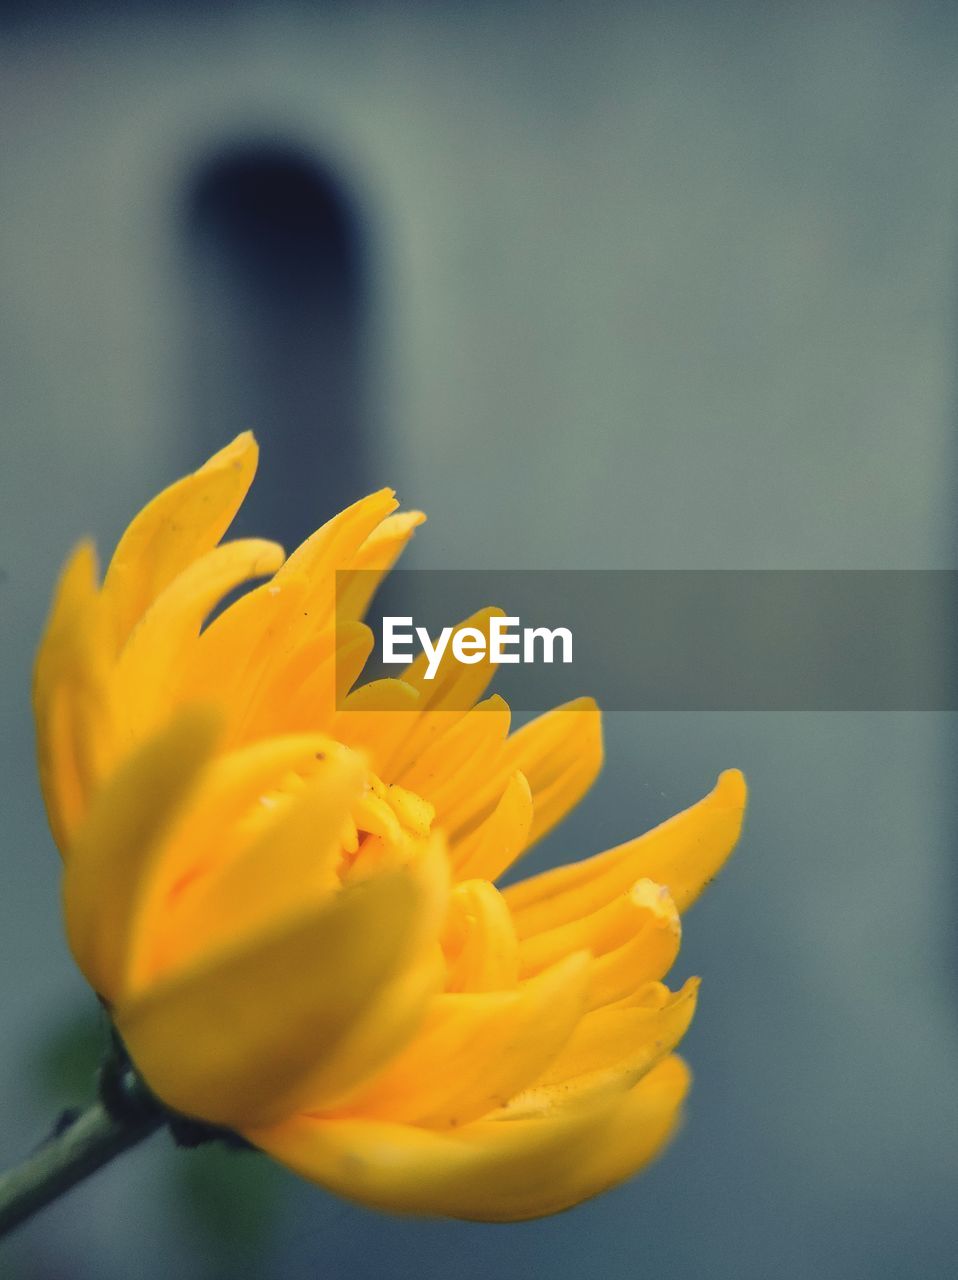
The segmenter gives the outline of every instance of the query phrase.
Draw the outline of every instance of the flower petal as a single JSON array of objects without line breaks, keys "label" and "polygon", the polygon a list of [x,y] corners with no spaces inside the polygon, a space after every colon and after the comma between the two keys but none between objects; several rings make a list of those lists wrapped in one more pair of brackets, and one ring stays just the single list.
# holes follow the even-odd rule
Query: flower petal
[{"label": "flower petal", "polygon": [[640,880],[628,892],[617,896],[594,912],[548,930],[524,938],[520,947],[520,970],[524,976],[537,972],[574,951],[586,948],[600,958],[631,942],[651,920],[677,934],[679,929],[678,915],[667,889],[647,880]]},{"label": "flower petal", "polygon": [[[130,723],[139,727],[150,723],[160,709],[166,708],[176,692],[179,674],[188,651],[196,641],[205,618],[226,593],[247,580],[272,574],[283,562],[283,550],[277,543],[247,538],[218,546],[192,563],[154,601],[135,628],[121,654],[116,671],[116,698]],[[216,684],[208,692],[215,696]]]},{"label": "flower petal", "polygon": [[678,913],[666,890],[650,881],[640,881],[633,892],[637,906],[644,916],[633,937],[618,947],[599,956],[593,962],[590,978],[589,1006],[593,1009],[627,997],[647,982],[660,979],[670,970],[678,954],[681,938],[681,927]]},{"label": "flower petal", "polygon": [[398,1057],[345,1105],[348,1113],[439,1127],[461,1126],[500,1106],[539,1075],[567,1041],[584,1009],[589,957],[582,952],[510,991],[438,995],[416,1037]]},{"label": "flower petal", "polygon": [[325,1060],[333,1059],[376,994],[396,976],[416,937],[424,898],[414,876],[404,869],[349,886],[327,904],[301,912],[276,927],[152,987],[117,1009],[117,1026],[147,1084],[168,1106],[212,1123],[239,1128],[273,1123],[291,1114],[310,1097],[310,1080]]},{"label": "flower petal", "polygon": [[714,789],[703,800],[635,840],[581,862],[559,867],[510,886],[504,891],[521,938],[562,925],[604,905],[643,877],[667,886],[680,912],[690,905],[720,869],[734,847],[740,833],[746,800],[745,779],[738,770],[727,770],[720,777]]},{"label": "flower petal", "polygon": [[383,678],[360,686],[346,695],[330,726],[331,734],[349,746],[363,751],[369,757],[371,768],[380,776],[397,776],[390,773],[389,762],[403,747],[406,740],[417,724],[421,692],[398,678]]},{"label": "flower petal", "polygon": [[[482,695],[495,674],[495,665],[488,657],[491,618],[504,616],[503,611],[496,607],[486,607],[453,627],[453,633],[431,680],[427,678],[429,660],[425,652],[421,653],[403,673],[401,678],[423,692],[422,707],[424,711],[449,711],[463,713],[471,708]],[[478,630],[486,639],[486,653],[479,662],[468,664],[460,663],[453,653],[453,638],[465,628]]]},{"label": "flower petal", "polygon": [[144,869],[165,839],[179,815],[211,753],[219,723],[211,713],[192,708],[180,714],[168,727],[133,754],[99,793],[78,833],[65,873],[63,892],[67,936],[75,959],[96,992],[109,1001],[115,998],[121,989],[130,950],[140,924],[140,901]]},{"label": "flower petal", "polygon": [[304,541],[290,556],[277,578],[281,583],[287,575],[303,576],[309,585],[305,606],[296,626],[297,633],[316,632],[333,624],[335,616],[337,572],[348,567],[367,539],[397,507],[394,490],[384,488],[361,499],[336,515]]},{"label": "flower petal", "polygon": [[466,839],[493,810],[509,780],[517,770],[525,775],[532,793],[534,812],[528,843],[538,840],[575,806],[594,780],[602,764],[601,716],[593,698],[580,698],[552,710],[527,724],[506,740],[495,768],[488,770],[479,785],[462,789],[458,803],[447,806],[444,820],[453,846]]},{"label": "flower petal", "polygon": [[452,892],[443,935],[443,945],[448,966],[446,989],[451,992],[464,991],[479,992],[511,989],[516,986],[519,976],[518,944],[509,911],[501,894],[487,879],[474,879],[457,884]]},{"label": "flower petal", "polygon": [[86,811],[89,794],[107,766],[111,744],[107,688],[109,652],[102,625],[97,590],[96,556],[91,544],[85,541],[76,548],[62,572],[34,667],[33,692],[40,780],[54,838],[61,851],[66,855],[72,833]]},{"label": "flower petal", "polygon": [[459,717],[436,716],[434,722],[441,730],[396,777],[402,785],[424,796],[434,805],[440,822],[449,827],[449,815],[473,793],[479,780],[497,763],[508,734],[511,717],[510,709],[500,696],[493,695]]},{"label": "flower petal", "polygon": [[160,493],[134,518],[119,542],[107,572],[103,589],[104,604],[111,617],[117,649],[123,643],[147,608],[178,574],[219,542],[238,510],[252,482],[258,462],[258,448],[251,432],[242,434],[206,462],[199,470],[181,479]]},{"label": "flower petal", "polygon": [[[457,724],[473,709],[495,675],[495,666],[486,655],[477,663],[471,665],[459,663],[455,658],[451,639],[431,680],[425,679],[429,661],[423,652],[403,672],[400,679],[419,692],[418,715],[410,723],[397,749],[382,761],[382,769],[399,782],[421,756],[440,738],[454,730]],[[504,616],[499,608],[485,608],[453,627],[454,634],[467,627],[476,629],[488,638],[491,617]],[[501,699],[489,700],[485,714],[501,712]]]},{"label": "flower petal", "polygon": [[357,620],[363,617],[379,584],[401,554],[414,532],[426,519],[426,514],[417,510],[390,515],[369,534],[353,557],[348,569],[341,568],[337,576],[337,621]]},{"label": "flower petal", "polygon": [[[231,708],[231,720],[239,723],[246,714],[250,700],[276,662],[277,651],[282,652],[290,618],[299,607],[307,588],[306,580],[295,576],[288,576],[279,584],[275,577],[244,593],[204,627],[198,638],[185,654],[178,680],[179,696],[184,700],[199,698],[212,687]],[[234,741],[237,736],[235,729],[230,736]]]},{"label": "flower petal", "polygon": [[497,1115],[505,1119],[538,1118],[564,1108],[592,1103],[635,1085],[657,1062],[673,1051],[687,1030],[694,1015],[700,982],[693,977],[675,994],[655,982],[643,991],[641,1003],[596,1009],[582,1017],[568,1043],[534,1084],[515,1096]]},{"label": "flower petal", "polygon": [[480,877],[494,881],[517,859],[527,846],[533,821],[534,807],[532,793],[525,775],[518,770],[510,779],[493,812],[464,840],[450,844],[450,854],[456,878]]},{"label": "flower petal", "polygon": [[364,1120],[326,1120],[300,1115],[277,1127],[248,1131],[247,1138],[301,1175],[360,1203],[387,1210],[487,1221],[516,1221],[558,1212],[621,1182],[655,1157],[675,1130],[689,1079],[686,1066],[674,1056],[666,1059],[616,1102],[562,1110],[540,1119],[478,1122],[453,1131],[437,1131],[388,1122]]},{"label": "flower petal", "polygon": [[272,820],[233,858],[189,886],[166,909],[162,932],[167,944],[164,969],[179,969],[224,946],[241,944],[244,937],[252,936],[310,903],[318,903],[340,888],[338,869],[343,825],[360,796],[366,773],[358,756],[351,755],[327,760],[316,776],[273,815]]},{"label": "flower petal", "polygon": [[313,775],[327,760],[336,761],[350,754],[338,744],[316,733],[275,737],[216,757],[204,775],[202,790],[195,803],[188,804],[165,840],[139,859],[140,883],[136,905],[138,924],[131,945],[121,994],[127,997],[141,993],[147,984],[157,980],[160,968],[174,960],[182,940],[176,924],[176,902],[187,888],[222,870],[282,815],[282,807],[277,810],[271,793],[282,792],[290,783]]},{"label": "flower petal", "polygon": [[302,1110],[315,1111],[338,1105],[365,1085],[366,1081],[400,1052],[418,1030],[427,1006],[442,988],[446,965],[434,938],[448,899],[448,867],[441,840],[434,837],[407,871],[417,882],[423,904],[412,937],[410,958],[370,997],[364,1008],[358,1009],[351,1029],[338,1044],[335,1054],[321,1056],[301,1086]]},{"label": "flower petal", "polygon": [[[349,690],[361,672],[374,646],[374,638],[370,629],[360,622],[351,622],[323,632],[311,646],[305,645],[290,662],[285,673],[285,687],[281,684],[274,687],[263,700],[266,710],[282,723],[298,727],[328,727],[332,736],[337,737],[335,722],[338,707],[343,704],[351,706],[350,698],[360,697],[369,685],[362,686],[350,695]],[[314,655],[308,675],[302,668],[303,660],[309,658],[311,651]]]}]

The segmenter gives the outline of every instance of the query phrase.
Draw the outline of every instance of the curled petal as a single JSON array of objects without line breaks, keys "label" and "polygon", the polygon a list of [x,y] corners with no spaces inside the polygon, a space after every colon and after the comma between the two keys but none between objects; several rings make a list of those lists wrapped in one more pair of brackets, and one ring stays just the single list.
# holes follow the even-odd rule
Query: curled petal
[{"label": "curled petal", "polygon": [[533,843],[544,835],[578,802],[597,776],[602,762],[601,716],[593,699],[580,698],[553,710],[527,724],[507,739],[493,769],[487,769],[479,785],[462,790],[457,802],[447,807],[444,820],[453,846],[465,841],[492,812],[509,780],[518,771],[525,776],[533,797],[533,817],[527,843]]},{"label": "curled petal", "polygon": [[678,914],[667,888],[648,880],[640,880],[625,893],[620,895],[590,914],[523,939],[520,948],[520,965],[523,975],[536,972],[575,950],[587,948],[597,957],[602,957],[628,943],[649,923],[660,924],[678,934],[679,927]]},{"label": "curled petal", "polygon": [[330,1061],[355,1030],[362,1013],[401,969],[417,936],[423,897],[415,877],[404,870],[385,874],[345,889],[330,902],[298,913],[265,932],[154,985],[116,1009],[117,1026],[147,1084],[170,1107],[213,1123],[241,1129],[280,1121],[311,1099],[317,1066]]},{"label": "curled petal", "polygon": [[[596,958],[592,964],[589,999],[590,1008],[596,1008],[630,996],[640,986],[663,977],[671,968],[678,954],[681,938],[681,928],[678,914],[666,890],[644,880],[637,887],[637,900],[644,909],[644,915],[633,937],[618,947]],[[644,903],[639,896],[646,886],[652,886],[651,891],[645,893]]]},{"label": "curled petal", "polygon": [[119,649],[150,604],[182,571],[217,544],[230,525],[252,482],[258,462],[258,448],[252,434],[246,431],[207,461],[199,470],[169,486],[140,511],[124,533],[114,553],[106,575],[103,590],[104,603],[112,623],[115,646]]},{"label": "curled petal", "polygon": [[81,826],[65,871],[63,897],[68,940],[78,964],[93,987],[104,999],[113,1000],[122,990],[129,957],[142,922],[143,881],[150,862],[155,858],[185,805],[212,751],[218,727],[217,718],[207,711],[190,709],[177,716],[168,728],[134,753],[99,793],[85,822]]},{"label": "curled petal", "polygon": [[500,992],[444,994],[437,997],[414,1041],[357,1096],[350,1099],[346,1109],[352,1114],[403,1121],[435,1127],[459,1127],[504,1104],[513,1094],[538,1077],[568,1039],[583,1011],[588,973],[588,957],[580,954],[510,991]]},{"label": "curled petal", "polygon": [[271,574],[283,563],[283,549],[277,544],[256,538],[224,544],[205,554],[175,578],[146,611],[123,650],[116,669],[115,698],[127,721],[136,725],[148,724],[176,695],[180,670],[208,614],[227,592],[246,581]]},{"label": "curled petal", "polygon": [[491,991],[515,988],[519,975],[518,944],[508,909],[499,891],[486,880],[476,879],[457,884],[452,893],[443,938],[448,970],[446,989],[450,991]]},{"label": "curled petal", "polygon": [[562,925],[604,905],[643,877],[667,886],[680,912],[690,905],[719,870],[734,847],[740,833],[746,801],[745,779],[738,770],[727,770],[720,777],[714,789],[704,799],[641,837],[587,860],[548,871],[507,888],[504,892],[513,913],[520,939]]},{"label": "curled petal", "polygon": [[253,824],[251,841],[234,855],[182,889],[155,919],[154,970],[180,968],[225,945],[236,945],[311,902],[318,903],[338,890],[342,827],[361,794],[365,774],[359,758],[353,755],[327,760],[304,789],[290,796],[266,817],[272,819]]},{"label": "curled petal", "polygon": [[179,697],[185,700],[200,698],[212,687],[231,711],[230,740],[236,741],[254,699],[286,652],[284,641],[290,619],[299,608],[307,588],[305,579],[288,575],[281,584],[273,578],[244,593],[211,621],[184,654],[178,682]]},{"label": "curled petal", "polygon": [[540,1117],[571,1106],[585,1105],[633,1087],[654,1065],[674,1050],[690,1025],[696,1006],[699,980],[693,977],[675,994],[657,982],[647,985],[633,1002],[597,1009],[583,1016],[568,1043],[533,1085],[516,1095],[497,1115],[509,1119]]},{"label": "curled petal", "polygon": [[300,1115],[280,1126],[246,1132],[250,1140],[301,1175],[358,1202],[386,1210],[488,1221],[518,1221],[557,1212],[596,1195],[632,1175],[658,1154],[676,1128],[689,1081],[686,1065],[675,1056],[666,1059],[625,1094],[597,1105],[561,1109],[541,1118],[509,1121],[483,1120],[453,1131],[438,1131],[390,1122],[357,1119],[327,1120]]},{"label": "curled petal", "polygon": [[[163,839],[127,857],[138,878],[135,903],[136,926],[133,930],[121,987],[122,995],[138,994],[176,954],[178,945],[184,942],[175,926],[175,905],[185,889],[227,865],[251,840],[277,817],[269,795],[316,771],[321,760],[335,759],[347,754],[339,745],[318,734],[277,737],[216,757],[205,772],[201,793],[178,814]],[[145,774],[141,780],[144,791],[149,789]]]},{"label": "curled petal", "polygon": [[410,958],[371,996],[364,1008],[358,1009],[353,1023],[332,1054],[321,1054],[302,1084],[303,1111],[317,1111],[340,1105],[365,1085],[366,1081],[397,1055],[419,1030],[426,1010],[443,985],[446,967],[434,937],[448,898],[448,869],[441,841],[433,838],[419,859],[405,869],[416,884],[422,904],[410,938]]}]

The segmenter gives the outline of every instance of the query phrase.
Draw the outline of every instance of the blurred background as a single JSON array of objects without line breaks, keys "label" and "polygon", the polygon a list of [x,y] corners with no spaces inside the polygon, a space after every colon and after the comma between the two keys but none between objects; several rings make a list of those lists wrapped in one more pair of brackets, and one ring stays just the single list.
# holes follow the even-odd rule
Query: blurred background
[{"label": "blurred background", "polygon": [[[263,469],[244,526],[293,542],[361,492],[386,483],[431,514],[408,563],[441,568],[955,568],[958,250],[958,7],[887,0],[439,3],[5,3],[0,10],[0,699],[4,767],[0,771],[0,1165],[14,1162],[41,1138],[59,1107],[88,1098],[99,1029],[60,932],[57,861],[38,797],[28,696],[29,668],[56,571],[73,540],[89,531],[106,551],[145,498],[248,426],[264,445]],[[343,1205],[253,1157],[174,1153],[160,1136],[82,1186],[8,1243],[0,1267],[12,1280],[288,1280],[329,1277],[643,1276],[843,1280],[952,1276],[958,1240],[958,965],[954,717],[943,714],[654,714],[611,715],[606,769],[592,795],[531,864],[585,855],[654,824],[702,795],[725,765],[745,768],[753,795],[746,836],[730,866],[688,921],[678,976],[705,975],[700,1011],[684,1047],[697,1072],[688,1125],[668,1157],[641,1179],[557,1219],[506,1228],[398,1220]]]}]

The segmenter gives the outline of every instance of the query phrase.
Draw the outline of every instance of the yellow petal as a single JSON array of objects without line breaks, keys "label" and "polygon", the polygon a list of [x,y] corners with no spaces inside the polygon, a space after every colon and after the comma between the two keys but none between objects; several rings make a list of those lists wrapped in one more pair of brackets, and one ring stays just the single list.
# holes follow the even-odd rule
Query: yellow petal
[{"label": "yellow petal", "polygon": [[667,889],[647,880],[642,880],[595,911],[567,923],[523,939],[520,948],[520,967],[523,977],[536,972],[576,950],[589,949],[598,958],[630,942],[651,918],[677,934],[679,929],[678,915]]},{"label": "yellow petal", "polygon": [[[270,574],[283,562],[283,550],[277,544],[261,540],[249,539],[224,544],[205,554],[182,573],[160,594],[141,619],[121,654],[116,673],[117,698],[132,723],[140,725],[168,705],[176,691],[180,670],[190,646],[196,643],[204,619],[225,594],[245,581]],[[215,683],[208,692],[215,697]]]},{"label": "yellow petal", "polygon": [[352,559],[348,569],[343,566],[337,577],[337,620],[361,619],[365,614],[371,599],[383,578],[396,561],[415,531],[426,519],[425,514],[417,510],[390,515],[369,534]]},{"label": "yellow petal", "polygon": [[179,696],[185,700],[202,697],[212,686],[231,708],[233,721],[239,721],[246,713],[250,700],[286,649],[285,638],[290,619],[299,608],[307,590],[307,583],[302,577],[288,576],[280,583],[274,578],[245,593],[234,601],[205,627],[197,640],[184,655],[182,671],[179,676]]},{"label": "yellow petal", "polygon": [[675,994],[654,983],[645,1003],[601,1008],[584,1015],[564,1048],[534,1084],[511,1099],[498,1115],[505,1120],[541,1117],[561,1109],[595,1102],[632,1086],[659,1061],[673,1051],[687,1030],[695,1011],[700,980],[692,978]]},{"label": "yellow petal", "polygon": [[329,760],[305,789],[292,797],[243,851],[187,888],[167,909],[163,931],[168,939],[165,963],[176,970],[223,946],[234,945],[311,903],[319,903],[341,887],[337,872],[341,854],[340,831],[363,787],[365,771],[357,756]]},{"label": "yellow petal", "polygon": [[[444,735],[450,732],[480,699],[494,676],[496,669],[486,656],[474,665],[461,664],[455,659],[451,639],[431,680],[426,679],[428,661],[424,652],[403,672],[401,680],[419,692],[418,709],[421,714],[409,724],[399,746],[391,756],[383,759],[382,770],[395,780],[401,780],[416,760]],[[499,608],[485,608],[453,627],[456,633],[464,628],[474,628],[488,637],[491,617],[504,615]],[[490,703],[493,714],[502,708],[500,699]]]},{"label": "yellow petal", "polygon": [[340,1104],[358,1091],[385,1064],[395,1057],[417,1032],[429,1003],[441,989],[446,967],[435,938],[448,900],[448,869],[441,840],[433,837],[417,859],[404,870],[415,881],[422,905],[410,938],[410,956],[356,1013],[352,1026],[337,1046],[335,1055],[323,1055],[302,1082],[302,1110],[316,1111]]},{"label": "yellow petal", "polygon": [[529,839],[530,844],[540,838],[576,804],[594,780],[602,764],[601,716],[593,699],[580,698],[553,710],[526,725],[507,739],[495,769],[489,771],[479,785],[462,792],[459,802],[447,808],[444,819],[453,846],[468,837],[493,809],[511,776],[518,770],[525,775],[532,793],[534,813]]},{"label": "yellow petal", "polygon": [[496,807],[487,819],[462,841],[450,842],[450,854],[456,879],[479,877],[491,880],[497,879],[518,857],[528,844],[533,818],[533,797],[527,780],[522,772],[516,772],[510,779]]},{"label": "yellow petal", "polygon": [[33,682],[33,702],[36,722],[39,776],[53,834],[61,851],[66,855],[72,833],[86,811],[89,795],[108,766],[112,743],[107,691],[109,653],[98,604],[96,558],[91,543],[80,544],[63,569],[35,663]]},{"label": "yellow petal", "polygon": [[240,1128],[277,1122],[308,1099],[310,1078],[325,1060],[333,1059],[369,1004],[396,975],[415,937],[422,898],[413,875],[401,871],[382,875],[345,889],[328,904],[301,912],[276,927],[148,989],[141,997],[122,1003],[117,1010],[117,1026],[147,1084],[169,1107],[214,1123]]},{"label": "yellow petal", "polygon": [[272,733],[326,729],[333,713],[334,697],[335,635],[330,628],[314,636],[300,637],[295,646],[284,645],[281,636],[277,638],[266,658],[250,671],[241,709],[233,725],[234,741],[251,741]]},{"label": "yellow petal", "polygon": [[396,777],[404,786],[424,796],[435,806],[440,822],[446,827],[450,827],[449,814],[475,791],[479,778],[496,766],[509,730],[511,715],[508,705],[497,695],[493,695],[460,717],[435,716],[435,722],[441,730]]},{"label": "yellow petal", "polygon": [[369,1000],[364,1009],[358,1010],[354,1024],[331,1057],[318,1059],[315,1068],[304,1081],[301,1092],[303,1100],[300,1110],[307,1112],[322,1112],[348,1104],[350,1097],[367,1085],[368,1080],[400,1053],[418,1032],[429,1006],[442,989],[445,967],[439,947],[434,945],[417,950]]},{"label": "yellow petal", "polygon": [[597,957],[592,964],[590,980],[589,1005],[593,1009],[628,996],[645,983],[663,977],[671,968],[678,954],[681,938],[681,928],[678,913],[666,889],[649,881],[639,881],[631,893],[640,921],[633,937],[619,946]]},{"label": "yellow petal", "polygon": [[382,1121],[321,1119],[300,1115],[280,1126],[247,1132],[248,1139],[303,1176],[358,1202],[385,1210],[487,1221],[517,1221],[557,1212],[601,1192],[636,1172],[660,1151],[676,1127],[689,1076],[682,1060],[668,1057],[617,1102],[562,1110],[540,1119],[505,1121],[479,1121],[458,1130],[438,1131]]},{"label": "yellow petal", "polygon": [[448,710],[464,712],[473,706],[495,675],[495,666],[485,655],[479,663],[462,664],[455,658],[452,640],[457,633],[466,628],[478,630],[487,638],[487,653],[491,618],[504,616],[502,609],[488,606],[453,627],[453,634],[431,679],[426,679],[429,661],[425,652],[421,653],[405,671],[402,678],[423,692],[423,711],[439,711]]},{"label": "yellow petal", "polygon": [[235,695],[236,709],[230,731],[231,742],[250,741],[270,733],[308,731],[334,732],[332,726],[336,708],[363,667],[374,643],[372,633],[363,623],[351,623],[313,633],[294,624],[302,602],[304,586],[300,579],[294,578],[283,584],[268,583],[266,590],[288,596],[284,612],[278,613],[274,625],[269,628],[247,665],[242,684]]},{"label": "yellow petal", "polygon": [[139,930],[143,880],[150,862],[177,819],[211,753],[218,721],[207,712],[190,709],[180,714],[169,727],[132,755],[99,793],[76,838],[73,854],[66,867],[63,891],[67,936],[77,963],[95,990],[109,1001],[120,991],[131,945]]},{"label": "yellow petal", "polygon": [[335,689],[337,704],[344,699],[359,677],[375,645],[373,633],[369,627],[359,621],[343,621],[337,625],[335,632]]},{"label": "yellow petal", "polygon": [[103,590],[104,602],[112,620],[116,646],[120,647],[153,600],[191,563],[214,547],[229,527],[252,482],[258,459],[258,449],[252,434],[247,431],[206,462],[198,471],[181,479],[159,494],[135,517],[120,540],[107,572]]},{"label": "yellow petal", "polygon": [[499,891],[486,880],[476,879],[457,884],[452,893],[443,935],[443,945],[448,966],[446,989],[452,992],[469,991],[473,992],[503,990],[515,987],[519,976],[518,944],[508,909]]},{"label": "yellow petal", "polygon": [[715,788],[704,799],[639,838],[590,859],[551,870],[518,883],[505,890],[520,938],[562,925],[600,907],[627,890],[641,877],[667,885],[680,912],[690,905],[718,871],[734,847],[740,833],[746,800],[746,784],[740,771],[730,769],[721,775]]},{"label": "yellow petal", "polygon": [[343,699],[342,708],[331,721],[330,733],[345,744],[362,751],[369,757],[371,768],[381,776],[390,776],[389,763],[401,750],[417,723],[420,692],[400,679],[375,680],[356,688]]},{"label": "yellow petal", "polygon": [[245,846],[276,819],[275,801],[269,796],[298,777],[311,775],[328,759],[335,760],[347,754],[342,747],[320,735],[292,735],[270,739],[217,757],[205,772],[201,793],[185,809],[175,827],[143,863],[137,908],[139,924],[131,943],[127,969],[123,981],[123,995],[137,994],[157,976],[157,966],[175,955],[177,938],[175,904],[184,888],[227,865]]},{"label": "yellow petal", "polygon": [[422,1028],[403,1052],[356,1097],[349,1099],[348,1109],[352,1114],[412,1122],[434,1127],[461,1126],[503,1104],[544,1070],[568,1039],[583,1010],[588,971],[588,955],[582,954],[570,958],[512,991],[439,995],[427,1014]]},{"label": "yellow petal", "polygon": [[[691,1082],[691,1074],[684,1060],[673,1054],[660,1062],[625,1095],[602,1141],[587,1153],[580,1168],[575,1171],[575,1186],[591,1197],[620,1184],[653,1161],[673,1137],[681,1121],[683,1104]],[[558,1208],[576,1203],[583,1197],[567,1187]]]},{"label": "yellow petal", "polygon": [[[335,615],[337,571],[347,570],[365,541],[397,506],[393,489],[382,489],[360,500],[336,515],[308,538],[292,553],[278,577],[280,582],[288,575],[303,576],[310,585],[303,613],[295,625],[300,632],[316,632],[334,624]],[[350,619],[344,614],[343,621]]]},{"label": "yellow petal", "polygon": [[601,715],[593,699],[580,698],[556,709],[524,726],[508,741],[506,754],[508,770],[520,769],[529,781],[534,803],[534,815],[530,843],[542,837],[576,805],[592,784],[601,769],[603,758]]}]

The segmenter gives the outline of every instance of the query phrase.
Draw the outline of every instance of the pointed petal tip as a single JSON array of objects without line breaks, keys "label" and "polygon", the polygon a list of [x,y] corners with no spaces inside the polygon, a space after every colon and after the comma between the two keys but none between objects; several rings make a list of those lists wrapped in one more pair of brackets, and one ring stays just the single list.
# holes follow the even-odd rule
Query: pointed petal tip
[{"label": "pointed petal tip", "polygon": [[250,482],[257,469],[259,456],[259,445],[252,430],[246,430],[239,433],[225,445],[211,456],[199,469],[204,472],[234,467],[248,473]]},{"label": "pointed petal tip", "polygon": [[490,697],[476,704],[476,710],[496,712],[502,713],[510,711],[509,705],[503,697],[499,694],[492,694]]},{"label": "pointed petal tip", "polygon": [[94,540],[91,536],[86,536],[78,540],[61,566],[53,596],[54,604],[62,597],[80,588],[86,596],[99,590],[99,558]]},{"label": "pointed petal tip", "polygon": [[568,705],[569,707],[580,711],[586,712],[586,711],[599,713],[600,709],[595,698],[591,696],[583,696],[571,701]]},{"label": "pointed petal tip", "polygon": [[98,570],[98,557],[94,540],[89,534],[78,540],[71,553],[68,563],[77,563],[89,568],[91,574],[95,576]]}]

